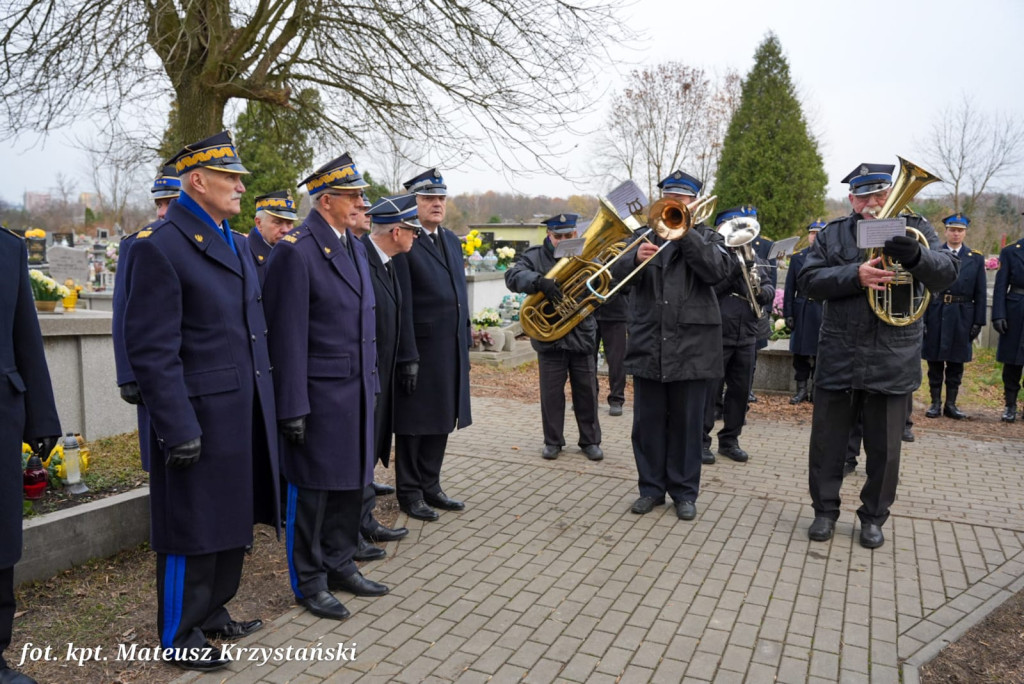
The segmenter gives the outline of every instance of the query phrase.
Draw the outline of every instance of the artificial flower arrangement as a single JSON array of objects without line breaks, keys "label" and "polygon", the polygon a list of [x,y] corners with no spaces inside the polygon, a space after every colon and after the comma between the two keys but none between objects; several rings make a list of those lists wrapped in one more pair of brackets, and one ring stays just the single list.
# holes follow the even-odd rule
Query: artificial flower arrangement
[{"label": "artificial flower arrangement", "polygon": [[1000,264],[998,257],[991,257],[985,260],[985,270],[999,270]]},{"label": "artificial flower arrangement", "polygon": [[771,312],[771,331],[770,340],[787,339],[790,337],[792,331],[787,327],[783,314],[784,304],[784,288],[776,289]]},{"label": "artificial flower arrangement", "polygon": [[495,309],[491,308],[486,308],[473,315],[472,323],[479,328],[496,327],[501,325],[501,317]]},{"label": "artificial flower arrangement", "polygon": [[45,239],[46,233],[44,230],[36,228],[32,228],[27,230],[26,230],[24,234],[25,238],[30,238]]},{"label": "artificial flower arrangement", "polygon": [[119,243],[115,242],[107,244],[105,252],[105,267],[108,272],[112,273],[116,272],[119,255]]},{"label": "artificial flower arrangement", "polygon": [[[42,466],[47,470],[50,485],[55,487],[63,485],[67,477],[64,459],[64,453],[63,444],[58,443],[42,462]],[[80,435],[75,435],[79,443],[80,463],[80,471],[83,475],[89,468],[89,451]],[[29,444],[22,443],[22,470],[24,471],[33,452]]]},{"label": "artificial flower arrangement", "polygon": [[57,301],[69,296],[71,292],[68,287],[59,284],[52,278],[35,269],[29,269],[31,287],[35,301]]},{"label": "artificial flower arrangement", "polygon": [[483,345],[493,347],[495,344],[493,337],[487,330],[477,329],[472,332],[472,338],[473,346],[476,347]]},{"label": "artificial flower arrangement", "polygon": [[496,255],[498,259],[497,266],[500,268],[508,268],[513,262],[516,255],[516,251],[513,247],[507,246],[497,248]]},{"label": "artificial flower arrangement", "polygon": [[469,232],[462,240],[462,247],[464,256],[468,257],[471,256],[479,250],[483,243],[479,235],[479,231],[474,229]]}]

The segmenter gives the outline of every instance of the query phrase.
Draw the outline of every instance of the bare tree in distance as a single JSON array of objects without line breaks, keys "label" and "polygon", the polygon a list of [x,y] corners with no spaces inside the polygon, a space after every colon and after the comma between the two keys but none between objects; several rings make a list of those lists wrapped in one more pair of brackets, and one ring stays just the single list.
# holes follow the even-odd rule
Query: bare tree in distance
[{"label": "bare tree in distance", "polygon": [[[157,160],[142,147],[134,145],[126,132],[118,130],[116,125],[89,139],[78,138],[76,146],[85,153],[86,170],[98,199],[104,225],[122,234],[133,226],[128,225],[126,212],[132,199],[141,197],[143,190],[148,188],[149,182],[155,175]],[[153,174],[147,173],[152,168]]]},{"label": "bare tree in distance", "polygon": [[403,182],[417,175],[424,167],[422,162],[423,156],[420,145],[416,141],[392,134],[386,134],[370,140],[367,145],[365,161],[360,164],[373,172],[374,177],[386,186],[391,193],[396,194],[403,192]]},{"label": "bare tree in distance", "polygon": [[45,132],[99,113],[114,118],[132,110],[166,108],[172,95],[178,109],[171,141],[180,146],[223,129],[225,106],[234,99],[259,101],[282,107],[299,107],[294,94],[308,87],[319,88],[322,98],[321,133],[348,148],[371,132],[383,131],[423,142],[425,156],[440,160],[445,153],[467,156],[508,146],[543,164],[553,153],[546,137],[570,124],[591,105],[586,88],[608,59],[604,46],[631,39],[630,29],[617,18],[618,4],[604,0],[538,0],[526,4],[517,0],[375,0],[342,6],[317,0],[147,0],[13,0],[0,9],[0,41],[5,49],[0,71],[0,139],[31,131]]},{"label": "bare tree in distance", "polygon": [[1024,121],[1020,116],[987,114],[978,111],[965,94],[958,106],[948,106],[933,124],[924,155],[933,166],[935,170],[952,188],[953,210],[971,214],[980,195],[1001,179],[1008,179],[1019,174],[1021,162],[1024,157]]}]

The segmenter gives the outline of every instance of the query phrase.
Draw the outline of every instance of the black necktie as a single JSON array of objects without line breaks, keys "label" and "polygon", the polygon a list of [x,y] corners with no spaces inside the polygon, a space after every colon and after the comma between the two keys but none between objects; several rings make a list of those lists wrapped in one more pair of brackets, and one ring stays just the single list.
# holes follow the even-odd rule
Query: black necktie
[{"label": "black necktie", "polygon": [[393,262],[389,258],[389,261],[385,263],[385,267],[388,273],[391,284],[393,290],[396,285],[394,269],[393,268]]},{"label": "black necktie", "polygon": [[435,232],[430,234],[431,241],[432,241],[435,248],[439,249],[438,238],[437,233]]}]

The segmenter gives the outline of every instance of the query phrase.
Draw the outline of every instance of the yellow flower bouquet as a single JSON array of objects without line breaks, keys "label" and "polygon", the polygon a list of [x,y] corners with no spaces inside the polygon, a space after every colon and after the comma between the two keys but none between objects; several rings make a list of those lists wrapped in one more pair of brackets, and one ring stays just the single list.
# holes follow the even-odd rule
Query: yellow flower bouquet
[{"label": "yellow flower bouquet", "polygon": [[462,247],[465,258],[471,256],[479,250],[483,243],[479,235],[479,231],[474,229],[469,232],[463,239]]}]

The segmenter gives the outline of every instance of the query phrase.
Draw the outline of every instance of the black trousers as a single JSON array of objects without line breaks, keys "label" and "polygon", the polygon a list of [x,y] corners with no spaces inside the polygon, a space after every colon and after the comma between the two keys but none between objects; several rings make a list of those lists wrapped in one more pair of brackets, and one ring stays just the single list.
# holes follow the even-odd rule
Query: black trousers
[{"label": "black trousers", "polygon": [[597,331],[598,349],[603,340],[605,359],[607,364],[610,389],[608,397],[608,404],[621,406],[625,400],[625,392],[626,376],[624,364],[627,342],[627,321],[607,321],[598,319]]},{"label": "black trousers", "polygon": [[792,360],[792,364],[794,371],[794,378],[797,382],[806,381],[810,378],[813,373],[814,364],[816,356],[812,356],[793,354]]},{"label": "black trousers", "polygon": [[0,669],[7,667],[3,654],[12,641],[13,625],[15,610],[15,599],[13,579],[14,575],[13,567],[0,569]]},{"label": "black trousers", "polygon": [[349,490],[316,490],[289,485],[288,509],[286,526],[288,563],[292,589],[299,600],[327,590],[327,573],[349,576],[357,570],[353,559],[358,543],[359,524],[363,500],[363,489]]},{"label": "black trousers", "polygon": [[395,457],[395,467],[397,499],[401,505],[409,505],[415,501],[424,499],[426,494],[432,495],[441,492],[440,475],[448,437],[446,433],[429,435],[395,435],[396,452]]},{"label": "black trousers", "polygon": [[596,369],[596,359],[593,354],[561,351],[538,351],[541,405],[544,441],[545,445],[564,446],[565,393],[564,389],[567,376],[570,383],[573,409],[578,429],[580,447],[601,443],[601,431],[597,416],[598,396]]},{"label": "black trousers", "polygon": [[240,584],[245,549],[237,548],[208,554],[190,555],[157,554],[157,626],[162,648],[200,648],[208,641],[202,632],[223,628],[231,619],[225,605],[234,597]]},{"label": "black trousers", "polygon": [[376,529],[380,524],[373,515],[373,511],[375,507],[376,499],[375,491],[371,483],[364,488],[359,529],[360,534],[365,537]]},{"label": "black trousers", "polygon": [[1013,394],[1015,398],[1021,387],[1022,370],[1024,370],[1024,366],[1011,364],[1004,364],[1002,372],[1002,378],[1004,386],[1004,391],[1008,394]]},{"label": "black trousers", "polygon": [[[863,422],[859,412],[858,413],[851,429],[847,449],[846,462],[855,467],[858,463],[858,458],[860,454],[863,434]],[[913,393],[907,394],[905,428],[912,429],[914,422],[912,418],[913,402]]]},{"label": "black trousers", "polygon": [[809,454],[809,487],[815,515],[837,520],[840,512],[840,491],[843,479],[843,467],[851,432],[859,413],[863,423],[863,441],[866,454],[866,482],[861,491],[862,506],[856,512],[862,524],[871,523],[881,525],[888,519],[898,484],[902,434],[907,416],[907,394],[888,395],[857,390],[839,391],[818,388],[814,404]]},{"label": "black trousers", "polygon": [[632,443],[638,474],[639,495],[660,498],[667,494],[675,501],[696,501],[699,491],[701,467],[701,440],[708,380],[679,381],[666,383],[634,376],[634,416],[632,432]]},{"label": "black trousers", "polygon": [[738,439],[743,427],[754,370],[755,346],[751,344],[738,347],[724,347],[723,354],[725,377],[715,381],[708,382],[706,386],[707,395],[703,420],[703,446],[711,447],[711,431],[714,426],[715,399],[722,395],[723,383],[725,391],[722,408],[723,427],[718,433],[718,448],[738,446]]},{"label": "black trousers", "polygon": [[954,392],[960,387],[964,371],[964,363],[957,362],[927,361],[928,368],[927,377],[931,395],[936,396],[940,395],[944,379],[947,390],[947,393]]}]

